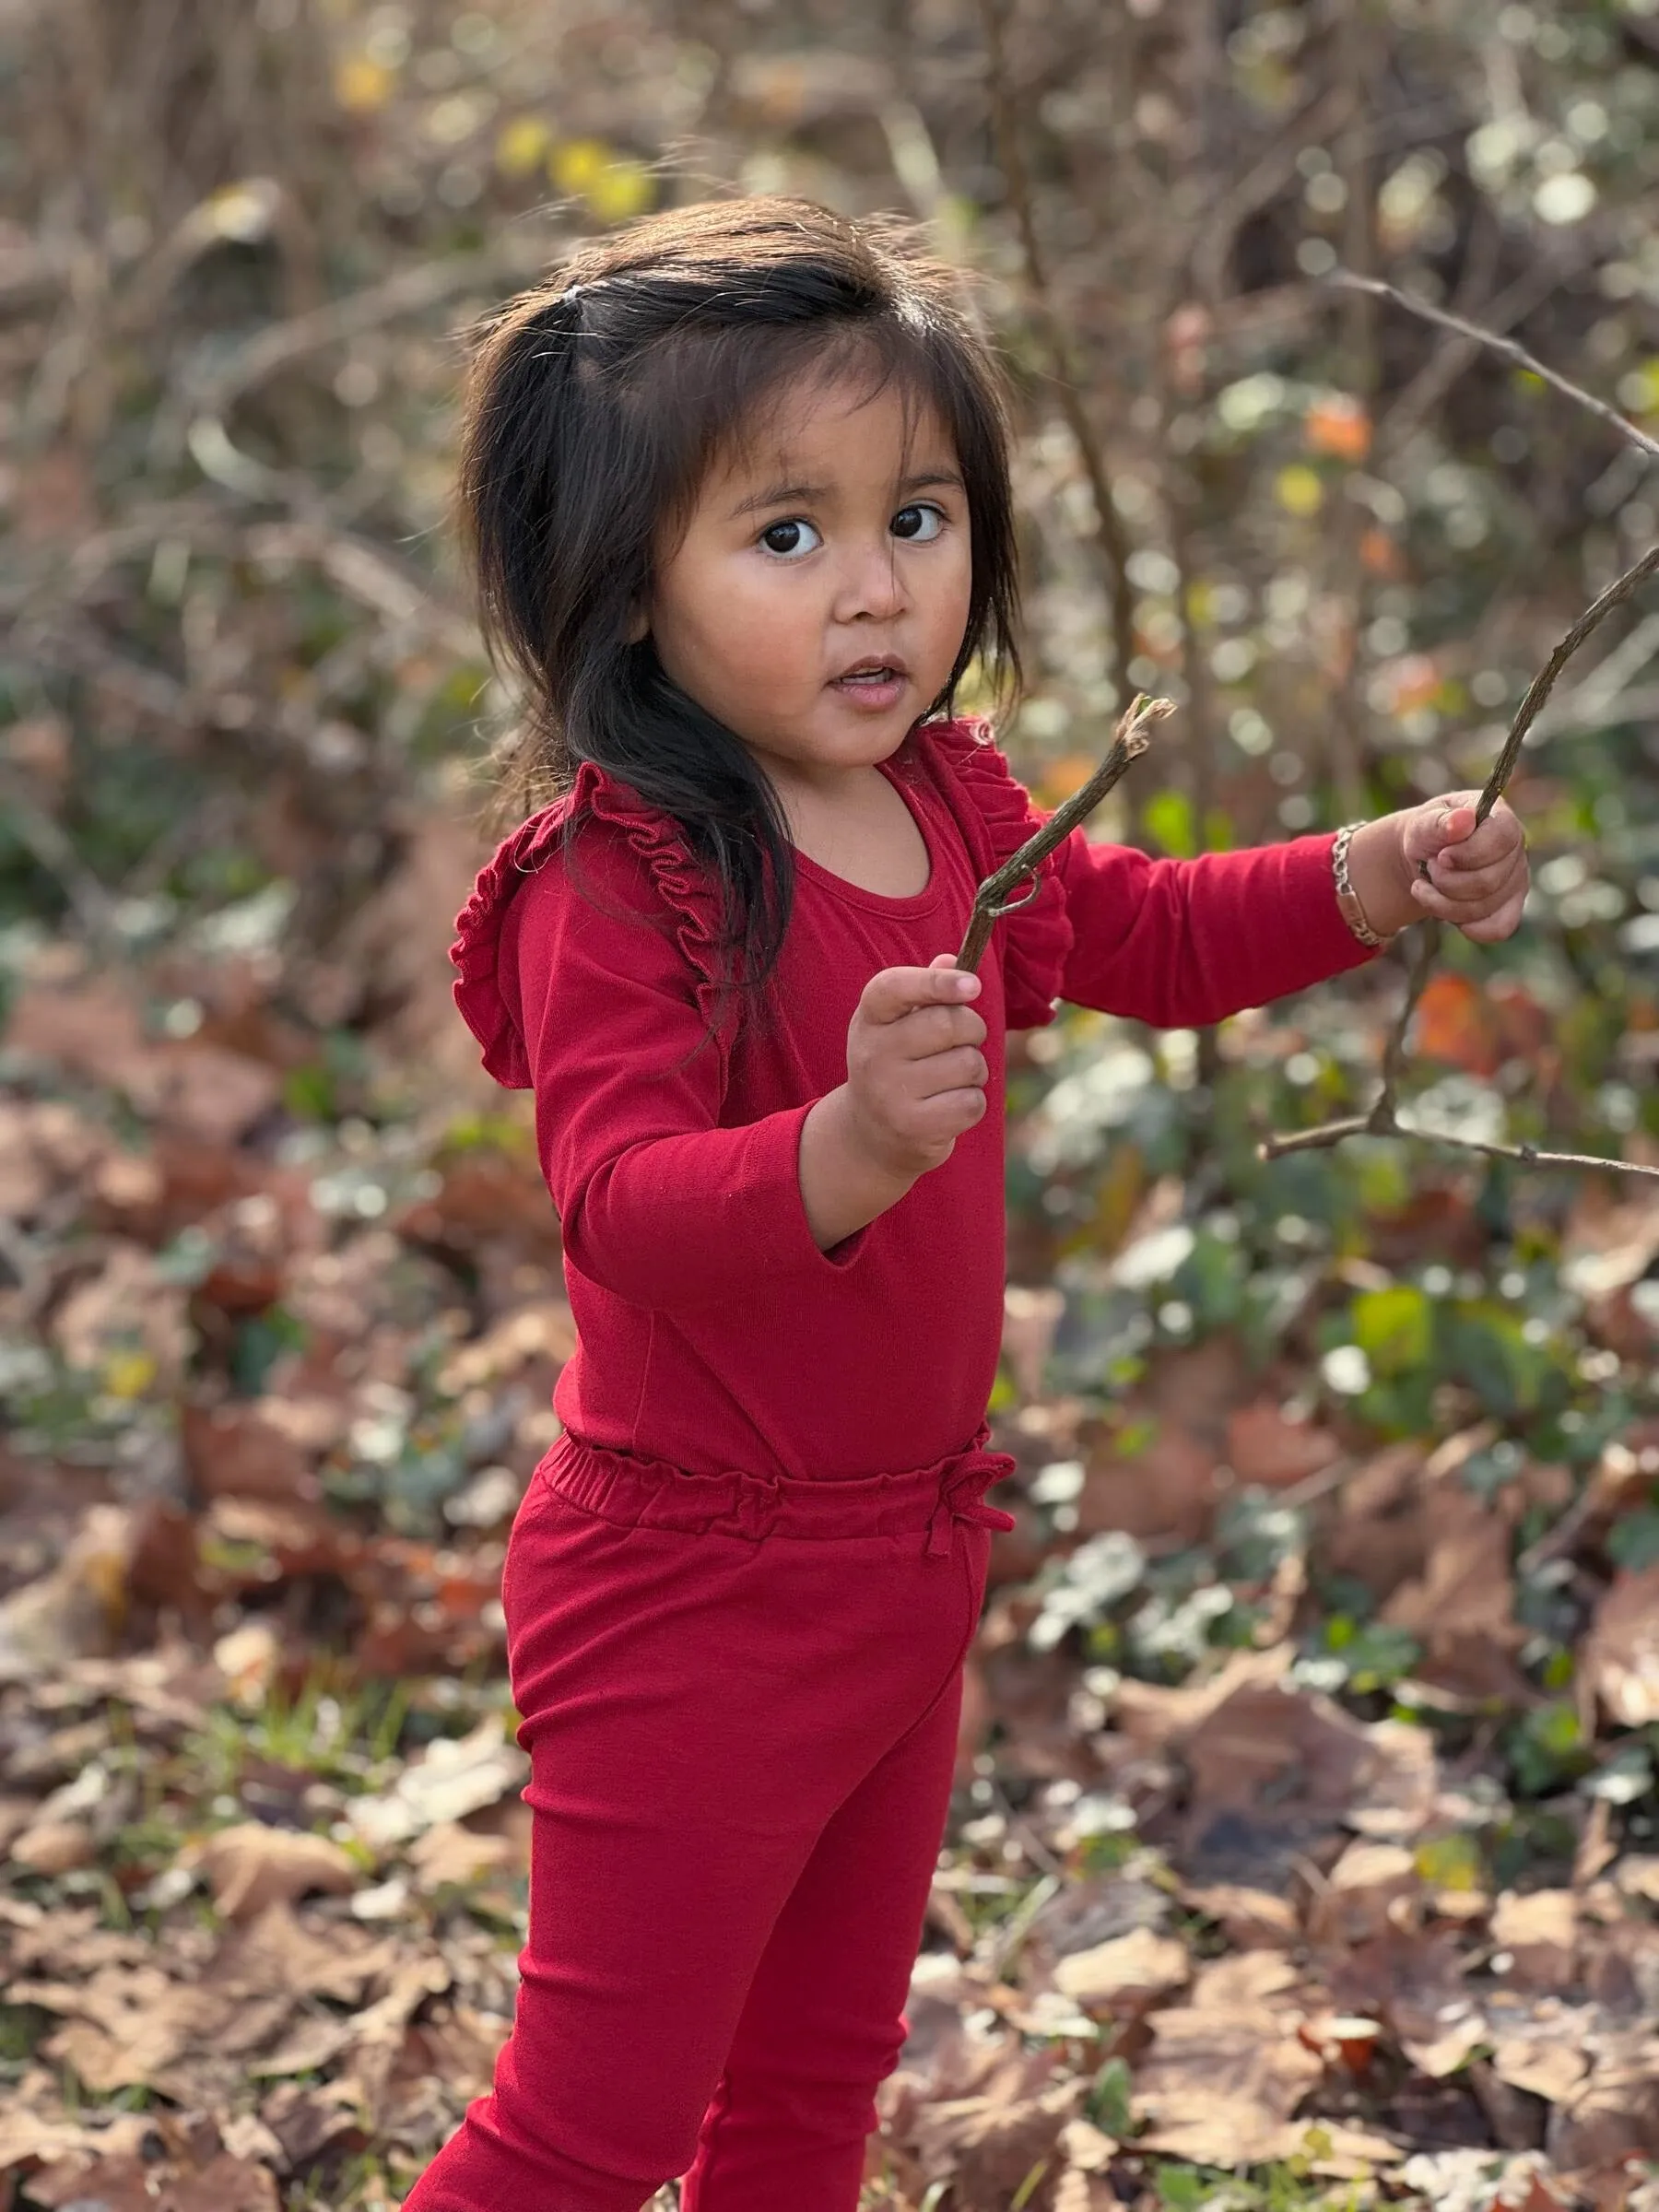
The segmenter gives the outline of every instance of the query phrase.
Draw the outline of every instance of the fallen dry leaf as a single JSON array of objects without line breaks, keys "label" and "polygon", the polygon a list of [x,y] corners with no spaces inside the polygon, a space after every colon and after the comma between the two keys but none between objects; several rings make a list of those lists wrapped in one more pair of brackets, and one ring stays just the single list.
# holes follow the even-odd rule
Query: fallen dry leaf
[{"label": "fallen dry leaf", "polygon": [[137,1524],[132,1511],[111,1503],[90,1507],[62,1561],[49,1573],[14,1590],[0,1603],[0,1682],[30,1680],[58,1671],[75,1658],[110,1650],[125,1614],[127,1580]]},{"label": "fallen dry leaf", "polygon": [[1055,2185],[1052,2200],[1053,2212],[1119,2212],[1122,2201],[1115,2188],[1106,2179],[1072,2165],[1062,2173]]},{"label": "fallen dry leaf", "polygon": [[1400,1845],[1362,1841],[1351,1844],[1325,1875],[1314,1899],[1309,1918],[1309,1936],[1315,1944],[1358,1946],[1382,1934],[1389,1924],[1400,1924],[1422,1897],[1423,1885],[1412,1853]]},{"label": "fallen dry leaf", "polygon": [[1300,2014],[1292,2000],[1300,1980],[1294,1969],[1278,1954],[1257,1952],[1203,1970],[1185,2006],[1152,2015],[1153,2049],[1135,2079],[1135,2110],[1150,2124],[1142,2140],[1147,2148],[1206,2164],[1229,2166],[1293,2156],[1305,2130],[1290,2125],[1294,2112],[1323,2075],[1322,2060],[1299,2039]]},{"label": "fallen dry leaf", "polygon": [[1077,1506],[1078,1533],[1085,1537],[1114,1530],[1145,1540],[1167,1539],[1189,1545],[1201,1539],[1211,1524],[1220,1494],[1220,1462],[1217,1452],[1174,1418],[1159,1417],[1153,1436],[1128,1455],[1120,1455],[1109,1442],[1089,1456]]},{"label": "fallen dry leaf", "polygon": [[1533,1692],[1511,1659],[1525,1634],[1514,1618],[1514,1585],[1510,1562],[1511,1533],[1506,1521],[1462,1483],[1461,1476],[1443,1452],[1430,1461],[1423,1482],[1421,1524],[1425,1555],[1422,1574],[1398,1584],[1381,1610],[1382,1621],[1418,1638],[1426,1650],[1417,1674],[1436,1688],[1479,1701],[1495,1696],[1509,1704],[1531,1702]]},{"label": "fallen dry leaf", "polygon": [[140,1245],[113,1240],[103,1251],[99,1271],[76,1285],[61,1301],[53,1316],[52,1334],[67,1365],[88,1373],[108,1373],[113,1362],[133,1362],[139,1390],[177,1388],[196,1339],[187,1316],[188,1294],[182,1286],[169,1279],[155,1255]]},{"label": "fallen dry leaf", "polygon": [[1219,1924],[1229,1944],[1237,1949],[1286,1948],[1295,1943],[1300,1931],[1297,1911],[1287,1897],[1236,1882],[1182,1886],[1182,1904]]},{"label": "fallen dry leaf", "polygon": [[35,1824],[17,1838],[10,1850],[14,1863],[38,1875],[56,1876],[90,1865],[97,1856],[97,1844],[91,1830],[82,1821],[48,1820]]},{"label": "fallen dry leaf", "polygon": [[1335,1437],[1305,1421],[1290,1419],[1272,1399],[1260,1399],[1231,1412],[1227,1420],[1227,1459],[1240,1483],[1273,1488],[1289,1488],[1334,1465],[1342,1451]]},{"label": "fallen dry leaf", "polygon": [[1659,1564],[1639,1571],[1625,1571],[1617,1575],[1600,1601],[1582,1657],[1583,1675],[1609,1718],[1621,1726],[1639,1729],[1659,1719]]},{"label": "fallen dry leaf", "polygon": [[406,1960],[395,1970],[386,1995],[357,2016],[352,2024],[351,2067],[349,2079],[356,2084],[364,2110],[372,2117],[380,2113],[410,2018],[429,1995],[442,1994],[452,1986],[453,1971],[441,1959],[428,1955]]},{"label": "fallen dry leaf", "polygon": [[1054,1983],[1063,1994],[1086,2009],[1106,2011],[1116,2015],[1143,2013],[1188,1984],[1192,1969],[1185,1946],[1174,1938],[1143,1928],[1062,1958],[1054,1971]]},{"label": "fallen dry leaf", "polygon": [[278,2212],[279,2199],[276,2179],[265,2166],[249,2163],[222,2150],[200,2166],[180,2160],[147,2159],[143,2154],[101,2159],[88,2164],[74,2160],[50,2167],[29,2177],[29,2189],[32,2201],[61,2212]]},{"label": "fallen dry leaf", "polygon": [[230,1403],[211,1407],[187,1404],[182,1411],[181,1430],[186,1465],[195,1488],[203,1498],[237,1497],[269,1500],[277,1504],[311,1502],[322,1494],[311,1453],[297,1441],[287,1424],[273,1421],[256,1406]]},{"label": "fallen dry leaf", "polygon": [[528,1759],[506,1739],[505,1724],[500,1715],[489,1715],[463,1739],[439,1738],[429,1745],[424,1760],[406,1767],[392,1792],[381,1797],[362,1796],[351,1800],[345,1816],[355,1832],[372,1849],[384,1849],[441,1823],[453,1822],[495,1803],[527,1776]]},{"label": "fallen dry leaf", "polygon": [[420,1888],[429,1893],[447,1884],[465,1885],[514,1863],[518,1855],[512,1840],[507,1836],[476,1833],[451,1820],[430,1829],[413,1841],[407,1854]]},{"label": "fallen dry leaf", "polygon": [[1618,1889],[1625,1896],[1641,1899],[1650,1903],[1659,1904],[1659,1855],[1632,1854],[1620,1861],[1613,1869],[1611,1877]]},{"label": "fallen dry leaf", "polygon": [[1554,2104],[1563,2104],[1574,2096],[1587,2077],[1590,2062],[1580,2041],[1587,2016],[1581,2014],[1575,2022],[1571,2017],[1526,2023],[1526,2033],[1496,2030],[1490,2064],[1500,2080]]},{"label": "fallen dry leaf", "polygon": [[135,1968],[106,1967],[78,1985],[22,1982],[13,1984],[11,2000],[71,2017],[42,2046],[47,2055],[73,2067],[87,2088],[102,2096],[132,2087],[161,2087],[195,2041],[218,2030],[227,2016],[226,1999],[202,1989],[176,1983],[158,1966],[147,1964]]},{"label": "fallen dry leaf", "polygon": [[1553,2161],[1563,2171],[1604,2174],[1630,2160],[1659,2160],[1659,2038],[1647,2021],[1630,2029],[1592,2033],[1585,2041],[1591,2065],[1585,2083],[1570,2102],[1558,2109],[1550,2128],[1548,2146]]},{"label": "fallen dry leaf", "polygon": [[1519,1894],[1506,1891],[1496,1900],[1490,1922],[1490,1937],[1500,1956],[1508,1955],[1505,1977],[1528,1989],[1555,1992],[1564,1990],[1574,1981],[1578,1936],[1578,1901],[1572,1891],[1557,1889]]},{"label": "fallen dry leaf", "polygon": [[1466,1988],[1463,1960],[1454,1935],[1406,1930],[1391,1925],[1384,1934],[1353,1951],[1333,1967],[1330,1976],[1332,1994],[1347,2012],[1382,2019],[1414,2066],[1435,2080],[1455,2074],[1488,2038],[1487,2021]]},{"label": "fallen dry leaf", "polygon": [[1011,2102],[991,2096],[935,2102],[925,2109],[914,2131],[913,2144],[926,2181],[949,2180],[953,2198],[967,2212],[1005,2212],[1012,2196],[1029,2181],[1033,2169],[1054,2155],[1062,2128],[1078,2112],[1088,2086],[1079,2079],[1051,2086],[1036,2096]]},{"label": "fallen dry leaf", "polygon": [[187,1863],[201,1870],[212,1889],[217,1909],[230,1922],[253,1921],[275,1902],[288,1903],[312,1891],[343,1895],[357,1887],[362,1877],[359,1865],[338,1843],[318,1835],[268,1828],[258,1823],[243,1823],[216,1832],[185,1854]]}]

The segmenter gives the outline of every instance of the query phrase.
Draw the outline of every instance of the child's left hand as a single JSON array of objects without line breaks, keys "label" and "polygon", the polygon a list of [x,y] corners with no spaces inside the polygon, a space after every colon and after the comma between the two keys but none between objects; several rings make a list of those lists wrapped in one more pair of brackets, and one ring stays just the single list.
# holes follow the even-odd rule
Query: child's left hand
[{"label": "child's left hand", "polygon": [[1451,923],[1475,942],[1496,943],[1512,935],[1520,923],[1530,883],[1524,829],[1507,804],[1500,800],[1483,824],[1476,826],[1477,794],[1458,793],[1395,816],[1400,825],[1402,854],[1410,869],[1410,892],[1423,913]]},{"label": "child's left hand", "polygon": [[1509,937],[1519,925],[1530,884],[1524,833],[1518,818],[1502,800],[1478,828],[1475,818],[1478,794],[1460,791],[1383,818],[1357,831],[1350,848],[1350,876],[1372,927],[1388,935],[1416,920],[1431,917],[1452,924],[1477,943],[1494,943]]}]

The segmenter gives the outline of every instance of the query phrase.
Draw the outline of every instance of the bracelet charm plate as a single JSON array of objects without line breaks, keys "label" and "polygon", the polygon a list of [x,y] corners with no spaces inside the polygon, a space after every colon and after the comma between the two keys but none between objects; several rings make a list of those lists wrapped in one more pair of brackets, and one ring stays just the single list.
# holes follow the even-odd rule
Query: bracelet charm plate
[{"label": "bracelet charm plate", "polygon": [[1356,823],[1345,826],[1337,832],[1332,851],[1332,864],[1337,906],[1353,936],[1367,948],[1381,948],[1392,943],[1392,937],[1381,935],[1371,924],[1349,878],[1348,850],[1354,834],[1361,825]]}]

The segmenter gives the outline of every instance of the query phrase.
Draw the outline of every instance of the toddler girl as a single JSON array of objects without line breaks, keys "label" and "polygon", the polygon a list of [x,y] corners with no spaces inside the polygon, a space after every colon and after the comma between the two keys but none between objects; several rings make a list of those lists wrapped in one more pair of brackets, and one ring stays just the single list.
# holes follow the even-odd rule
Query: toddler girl
[{"label": "toddler girl", "polygon": [[1012,1524],[983,1499],[1011,1463],[985,1448],[1003,1300],[1004,1033],[1049,1021],[1058,998],[1163,1025],[1201,1025],[1344,971],[1423,912],[1489,939],[1513,929],[1526,888],[1519,826],[1502,808],[1477,830],[1465,796],[1279,847],[1169,863],[1072,836],[972,977],[952,965],[976,886],[1037,823],[986,727],[950,712],[969,665],[1014,669],[1015,527],[999,382],[943,270],[896,230],[788,200],[748,200],[667,214],[582,249],[561,279],[512,302],[483,341],[471,384],[461,486],[490,639],[528,691],[528,758],[565,791],[500,847],[459,920],[457,1000],[500,1083],[529,1088],[581,1344],[556,1393],[565,1431],[535,1476],[515,1524],[502,1586],[513,1690],[533,1769],[531,1914],[515,2025],[494,2083],[408,2199],[410,2212],[632,2212],[687,2167],[686,2212],[853,2212],[878,2082],[889,2072],[952,1780],[962,1662],[981,1613],[990,1530]]}]

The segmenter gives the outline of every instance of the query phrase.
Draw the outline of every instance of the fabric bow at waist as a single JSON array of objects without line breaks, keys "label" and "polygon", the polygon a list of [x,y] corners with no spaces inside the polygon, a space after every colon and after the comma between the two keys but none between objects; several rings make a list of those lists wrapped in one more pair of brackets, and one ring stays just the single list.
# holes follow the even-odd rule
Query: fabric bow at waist
[{"label": "fabric bow at waist", "polygon": [[1007,1455],[975,1447],[951,1465],[940,1480],[936,1500],[929,1519],[925,1550],[930,1557],[949,1553],[950,1533],[953,1522],[994,1532],[1009,1532],[1017,1525],[1012,1514],[985,1503],[984,1491],[1014,1472],[1015,1462]]}]

